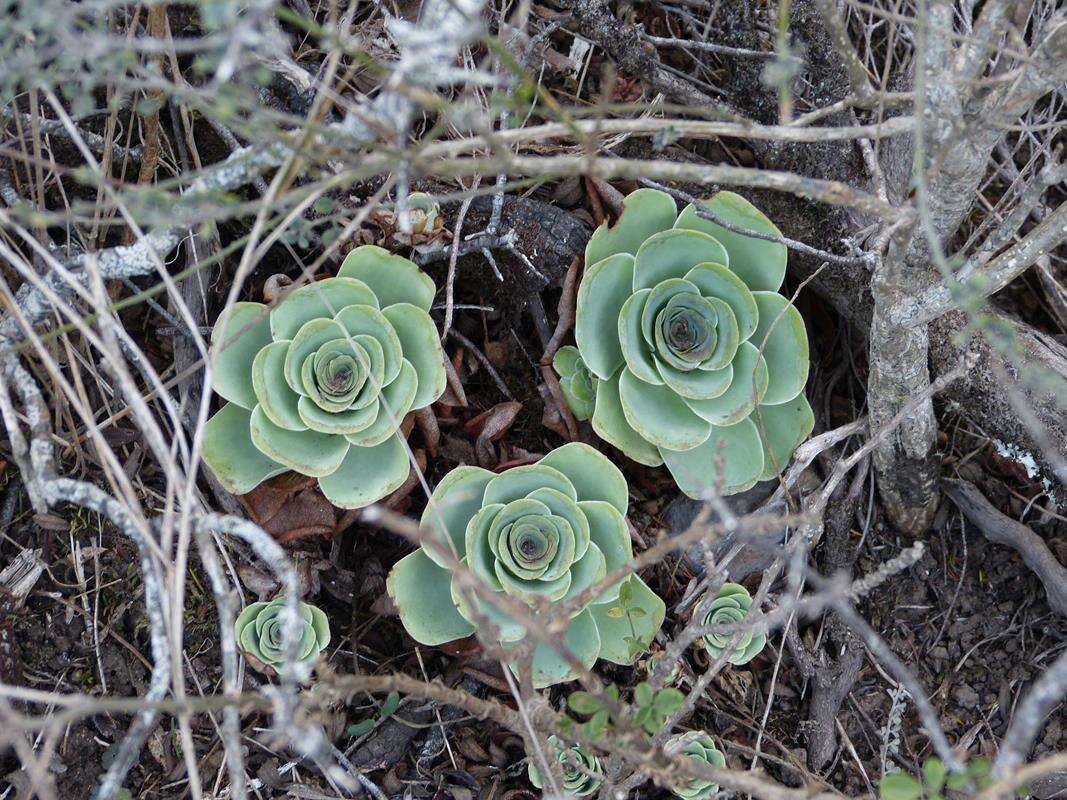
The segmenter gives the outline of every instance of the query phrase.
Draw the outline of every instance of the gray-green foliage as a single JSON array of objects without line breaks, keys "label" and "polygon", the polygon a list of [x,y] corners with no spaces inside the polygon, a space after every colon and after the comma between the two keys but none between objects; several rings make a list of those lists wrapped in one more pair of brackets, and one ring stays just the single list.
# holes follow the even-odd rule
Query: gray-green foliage
[{"label": "gray-green foliage", "polygon": [[[692,204],[679,214],[674,200],[664,192],[642,188],[629,195],[618,223],[599,227],[586,245],[586,269],[577,295],[575,335],[581,370],[571,352],[557,359],[565,395],[577,417],[588,413],[593,393],[591,420],[595,432],[638,462],[652,466],[665,464],[684,493],[696,497],[711,489],[733,494],[778,474],[813,427],[813,413],[803,393],[808,371],[808,338],[799,311],[779,291],[785,275],[786,249],[782,244],[737,233],[701,217]],[[744,198],[723,190],[702,204],[708,211],[735,227],[778,235],[777,228]],[[575,383],[583,369],[590,375],[590,391]]]},{"label": "gray-green foliage", "polygon": [[[583,746],[577,743],[566,745],[556,735],[548,738],[550,752],[546,754],[548,758],[553,758],[558,761],[563,779],[563,789],[570,795],[581,797],[595,794],[601,783],[601,767],[599,758]],[[545,782],[539,770],[531,759],[528,768],[528,774],[531,783],[538,789],[544,788]]]},{"label": "gray-green foliage", "polygon": [[273,309],[254,302],[236,303],[225,324],[216,325],[211,337],[215,361],[211,386],[228,402],[208,421],[204,431],[203,458],[226,488],[236,493],[248,492],[264,480],[288,469],[317,478],[324,495],[337,506],[356,509],[377,501],[399,487],[409,474],[407,450],[398,429],[408,411],[428,406],[442,394],[445,384],[442,346],[428,312],[435,293],[434,282],[409,260],[369,245],[350,251],[336,276],[297,288]]},{"label": "gray-green foliage", "polygon": [[[239,646],[246,654],[266,666],[275,667],[285,660],[284,639],[284,618],[285,598],[281,597],[271,601],[251,603],[241,612],[235,623],[235,635]],[[330,632],[327,617],[323,611],[313,605],[301,602],[298,606],[301,617],[300,638],[296,653],[298,661],[313,662],[330,642]]]},{"label": "gray-green foliage", "polygon": [[[435,645],[472,635],[481,616],[495,624],[503,647],[513,647],[527,636],[526,627],[495,604],[461,589],[460,573],[454,573],[440,548],[449,549],[493,594],[530,604],[549,601],[548,614],[581,595],[583,604],[573,614],[563,637],[570,652],[588,669],[598,658],[629,665],[645,650],[664,620],[665,604],[637,575],[629,576],[587,599],[584,592],[633,558],[626,518],[628,490],[624,476],[605,456],[585,444],[572,443],[556,449],[534,464],[512,468],[498,474],[473,466],[459,466],[444,477],[433,492],[420,525],[436,537],[397,563],[388,577],[387,589],[410,636],[425,645]],[[543,687],[575,678],[575,668],[550,647],[542,643],[533,651],[533,685]]]},{"label": "gray-green foliage", "polygon": [[[958,797],[984,790],[994,783],[990,770],[990,762],[984,758],[979,757],[967,760],[962,771],[951,771],[938,757],[930,757],[923,762],[920,776],[916,777],[900,771],[887,773],[878,783],[879,800],[943,800],[947,797]],[[1015,790],[1014,795],[1022,797],[1029,793],[1023,785]]]},{"label": "gray-green foliage", "polygon": [[[734,625],[743,622],[752,604],[752,599],[747,589],[736,583],[725,583],[711,602],[701,622],[705,625]],[[735,665],[745,664],[752,660],[766,645],[766,635],[750,629],[741,633],[740,638],[731,648],[727,661]],[[718,659],[737,634],[736,632],[716,632],[705,634],[702,638],[702,643],[713,659]]]},{"label": "gray-green foliage", "polygon": [[[665,745],[665,751],[687,756],[693,760],[721,768],[726,767],[725,757],[708,734],[702,731],[695,731],[673,736]],[[711,780],[700,778],[696,778],[671,787],[671,791],[682,800],[706,800],[718,792],[720,786]]]}]

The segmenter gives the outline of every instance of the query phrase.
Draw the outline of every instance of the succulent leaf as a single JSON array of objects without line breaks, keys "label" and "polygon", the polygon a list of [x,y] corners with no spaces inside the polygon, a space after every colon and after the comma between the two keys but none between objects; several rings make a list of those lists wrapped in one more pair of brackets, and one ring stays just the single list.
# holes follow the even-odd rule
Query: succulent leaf
[{"label": "succulent leaf", "polygon": [[240,301],[232,307],[224,329],[221,325],[213,329],[210,342],[214,359],[214,368],[212,374],[212,387],[220,396],[250,411],[257,403],[252,381],[251,366],[259,350],[271,341],[266,305]]},{"label": "succulent leaf", "polygon": [[251,412],[232,402],[226,404],[207,421],[204,428],[203,460],[209,465],[224,488],[236,494],[248,492],[264,480],[286,471],[287,467],[271,458],[254,445],[250,431]]},{"label": "succulent leaf", "polygon": [[228,489],[243,493],[287,468],[318,479],[325,495],[340,507],[357,508],[376,502],[400,486],[410,473],[406,448],[396,434],[406,415],[435,401],[445,389],[443,350],[428,311],[435,292],[432,280],[407,260],[373,247],[360,247],[350,253],[339,275],[293,290],[269,312],[257,303],[237,303],[230,313],[225,332],[219,325],[212,335],[213,347],[240,330],[232,345],[219,350],[213,387],[244,413],[225,407],[210,421],[205,433],[204,460]]},{"label": "succulent leaf", "polygon": [[[653,467],[665,463],[681,489],[695,498],[717,486],[725,493],[738,493],[782,470],[811,429],[801,401],[809,367],[807,333],[799,311],[777,291],[785,275],[786,251],[784,244],[728,229],[726,225],[767,235],[781,236],[772,222],[740,195],[722,191],[702,203],[723,225],[701,218],[692,204],[678,216],[671,196],[644,188],[630,195],[617,225],[597,229],[586,248],[586,270],[577,295],[575,335],[577,354],[568,351],[557,359],[561,388],[580,419],[590,412],[593,431],[634,460]],[[757,407],[790,404],[791,412],[771,413],[773,424],[763,442],[752,423]],[[576,366],[583,362],[596,377],[576,391]],[[716,467],[717,442],[724,444],[722,470]]]},{"label": "succulent leaf", "polygon": [[339,277],[348,277],[358,279],[370,287],[382,308],[399,303],[411,304],[426,312],[430,309],[436,290],[433,280],[408,259],[392,254],[380,247],[366,245],[354,249],[346,257],[338,273]]},{"label": "succulent leaf", "polygon": [[587,244],[585,255],[587,269],[606,257],[620,253],[635,254],[642,243],[651,236],[672,227],[677,214],[675,200],[665,193],[651,189],[639,189],[625,197],[623,213],[613,227],[605,223],[596,229]]},{"label": "succulent leaf", "polygon": [[[497,474],[465,465],[447,474],[433,493],[421,526],[439,532],[455,551],[455,560],[426,545],[398,562],[386,584],[408,632],[423,644],[438,644],[468,635],[484,617],[495,625],[502,645],[510,647],[527,637],[525,626],[503,609],[507,604],[463,588],[462,573],[451,569],[458,559],[492,592],[529,605],[533,614],[545,613],[541,601],[569,604],[570,622],[565,637],[571,655],[585,669],[599,657],[630,664],[646,648],[664,619],[664,603],[633,575],[623,582],[635,586],[634,625],[622,627],[597,603],[620,596],[618,586],[595,594],[587,590],[600,585],[608,572],[626,563],[633,554],[624,515],[629,494],[622,473],[604,456],[586,444],[574,443],[561,447],[535,464],[514,467]],[[576,677],[575,663],[541,642],[534,650],[532,680],[540,688]]]},{"label": "succulent leaf", "polygon": [[782,404],[770,406],[761,404],[755,417],[761,437],[764,454],[764,470],[761,480],[767,480],[779,474],[796,448],[810,435],[814,426],[814,414],[806,397],[802,393],[794,399]]},{"label": "succulent leaf", "polygon": [[591,374],[575,346],[567,345],[558,350],[553,358],[553,367],[559,376],[560,389],[568,406],[577,420],[588,420],[592,415],[594,408],[597,378]]},{"label": "succulent leaf", "polygon": [[[727,265],[754,291],[778,291],[783,282],[786,268],[787,252],[785,245],[735,232],[698,216],[692,203],[680,215],[675,227],[702,231],[717,239],[731,255]],[[781,233],[769,219],[746,199],[732,192],[722,190],[701,204],[718,218],[739,228],[781,237]]]}]

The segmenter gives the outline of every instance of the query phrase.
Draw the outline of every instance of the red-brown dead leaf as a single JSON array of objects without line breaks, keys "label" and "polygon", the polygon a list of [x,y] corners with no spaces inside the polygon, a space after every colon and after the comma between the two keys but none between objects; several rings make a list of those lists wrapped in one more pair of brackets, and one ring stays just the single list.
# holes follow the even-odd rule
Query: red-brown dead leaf
[{"label": "red-brown dead leaf", "polygon": [[478,461],[482,466],[487,467],[494,465],[500,460],[493,443],[501,439],[513,423],[523,405],[516,401],[507,401],[497,405],[467,422],[465,426],[468,433],[476,435],[475,454]]}]

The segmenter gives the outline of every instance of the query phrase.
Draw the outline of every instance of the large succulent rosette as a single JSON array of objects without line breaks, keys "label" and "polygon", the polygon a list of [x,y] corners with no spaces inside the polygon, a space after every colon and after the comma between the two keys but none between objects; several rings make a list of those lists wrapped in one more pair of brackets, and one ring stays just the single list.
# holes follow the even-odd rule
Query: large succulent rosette
[{"label": "large succulent rosette", "polygon": [[[721,768],[726,766],[725,757],[708,734],[703,731],[694,731],[677,735],[668,740],[664,747],[666,751],[683,755],[698,762]],[[677,786],[670,787],[673,794],[683,800],[707,800],[719,792],[719,785],[713,781],[698,778]]]},{"label": "large succulent rosette", "polygon": [[[449,568],[450,559],[438,549],[446,548],[481,581],[488,593],[527,602],[536,614],[536,600],[550,601],[553,613],[629,561],[633,553],[626,521],[628,490],[624,476],[606,457],[585,444],[573,443],[554,450],[535,464],[515,467],[498,474],[473,466],[459,466],[446,475],[433,492],[420,524],[435,539],[396,563],[388,578],[387,589],[410,636],[424,645],[438,645],[471,635],[481,619],[493,624],[504,647],[515,645],[527,636],[526,628],[489,599],[461,588],[460,576]],[[632,575],[605,590],[574,611],[564,637],[567,648],[587,669],[599,658],[628,665],[647,647],[664,619],[665,605],[638,576]],[[532,667],[534,686],[543,687],[575,678],[575,669],[551,647],[540,642],[535,648]],[[627,607],[619,604],[619,590],[623,582],[629,582]]]},{"label": "large succulent rosette", "polygon": [[[743,622],[752,604],[752,599],[747,589],[739,584],[727,583],[721,587],[704,614],[703,625],[736,625]],[[732,645],[727,661],[732,664],[741,665],[746,664],[762,651],[766,644],[766,634],[751,629],[743,632],[737,642]],[[713,659],[718,659],[734,639],[736,632],[709,633],[702,637],[703,645]]]},{"label": "large succulent rosette", "polygon": [[373,246],[360,246],[348,254],[336,277],[310,283],[293,291],[273,309],[255,302],[236,303],[224,325],[216,325],[211,338],[215,359],[211,386],[228,402],[207,422],[202,457],[228,491],[246,493],[266,479],[289,469],[317,479],[325,496],[338,507],[359,508],[375,502],[399,487],[409,474],[408,453],[397,429],[408,412],[432,404],[445,390],[443,351],[429,311],[436,289],[432,280],[410,261]]},{"label": "large succulent rosette", "polygon": [[[594,431],[634,460],[651,466],[666,465],[682,490],[694,498],[713,488],[725,494],[740,492],[779,473],[813,426],[813,414],[803,392],[808,372],[808,340],[801,314],[779,291],[785,276],[786,250],[782,244],[737,233],[701,217],[692,203],[678,215],[674,199],[664,192],[642,188],[626,197],[624,211],[615,225],[598,227],[586,246],[586,268],[577,297],[575,336],[582,363],[595,378]],[[703,203],[707,210],[733,227],[778,235],[777,229],[761,212],[739,195],[722,191]],[[567,360],[565,378],[581,372]]]}]

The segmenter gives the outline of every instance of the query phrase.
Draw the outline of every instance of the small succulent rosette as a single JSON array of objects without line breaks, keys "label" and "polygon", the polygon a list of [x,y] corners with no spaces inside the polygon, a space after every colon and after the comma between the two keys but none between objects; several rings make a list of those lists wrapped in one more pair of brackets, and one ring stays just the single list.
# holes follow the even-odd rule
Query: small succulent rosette
[{"label": "small succulent rosette", "polygon": [[[514,467],[498,474],[473,466],[459,466],[445,476],[434,491],[421,520],[421,529],[439,537],[397,562],[386,583],[406,630],[418,643],[435,646],[472,635],[479,619],[487,619],[497,628],[502,646],[513,646],[526,638],[527,630],[485,597],[472,598],[439,550],[446,547],[495,594],[537,605],[548,600],[553,610],[584,593],[633,557],[626,517],[628,490],[624,476],[605,456],[585,444],[571,443],[551,452],[535,464]],[[638,576],[632,575],[600,593],[575,611],[563,638],[570,652],[588,669],[598,658],[629,665],[646,649],[665,618],[665,604]],[[575,678],[572,666],[549,646],[538,643],[533,656],[533,683],[540,688]],[[620,587],[626,586],[626,603],[620,601]]]},{"label": "small succulent rosette", "polygon": [[[597,434],[636,461],[653,467],[665,464],[684,493],[695,498],[711,490],[731,495],[777,475],[814,426],[813,413],[803,393],[808,373],[809,346],[804,322],[796,308],[778,292],[784,279],[787,255],[785,245],[739,234],[700,217],[692,203],[679,214],[672,196],[657,190],[639,189],[626,197],[624,210],[615,226],[601,225],[590,238],[585,251],[586,269],[577,295],[575,333],[578,353],[593,386],[592,425]],[[723,190],[701,204],[718,218],[740,228],[778,235],[778,229],[757,209],[741,196]],[[570,353],[557,366],[563,381],[571,380],[572,392],[563,391],[577,417],[589,410],[588,391],[572,389],[579,371]]]},{"label": "small succulent rosette", "polygon": [[[551,736],[548,741],[551,749],[546,755],[547,758],[557,758],[563,778],[562,790],[569,796],[582,797],[594,794],[602,783],[600,759],[578,743],[568,746],[555,736]],[[529,779],[533,786],[539,789],[545,788],[545,782],[540,771],[531,759],[528,768]]]},{"label": "small succulent rosette", "polygon": [[[283,639],[285,598],[280,597],[268,602],[256,602],[249,605],[241,612],[235,623],[235,634],[238,645],[250,662],[258,669],[269,672],[276,670],[285,660],[284,637]],[[327,618],[324,612],[316,606],[301,602],[298,607],[301,618],[300,640],[297,650],[298,662],[313,663],[330,642],[330,632]]]},{"label": "small succulent rosette", "polygon": [[432,279],[410,261],[374,246],[361,246],[348,253],[336,277],[316,281],[292,291],[273,309],[255,302],[235,303],[224,325],[216,325],[211,338],[214,355],[213,390],[228,401],[207,423],[204,432],[203,458],[225,488],[239,495],[250,491],[261,482],[288,469],[317,479],[322,492],[336,507],[359,508],[374,503],[399,487],[409,475],[408,454],[398,429],[407,412],[432,404],[445,390],[443,351],[429,311],[436,290]]},{"label": "small succulent rosette", "polygon": [[[752,599],[747,589],[737,583],[725,583],[711,602],[702,622],[705,625],[733,625],[743,621],[752,605]],[[726,661],[736,666],[746,664],[762,651],[766,644],[767,639],[766,634],[747,630],[740,637],[732,649]],[[702,637],[702,643],[712,659],[718,659],[734,639],[736,632],[725,632],[721,633],[708,633]]]},{"label": "small succulent rosette", "polygon": [[[672,737],[665,743],[665,750],[670,753],[685,755],[692,759],[723,769],[726,765],[725,757],[708,734],[702,731],[693,731]],[[694,779],[681,786],[670,787],[673,794],[683,800],[707,800],[719,791],[719,785],[707,779]]]},{"label": "small succulent rosette", "polygon": [[577,348],[571,345],[565,345],[558,350],[553,359],[553,367],[559,376],[560,389],[573,415],[579,420],[589,420],[594,412],[596,393],[596,378],[589,371],[581,357]]}]

